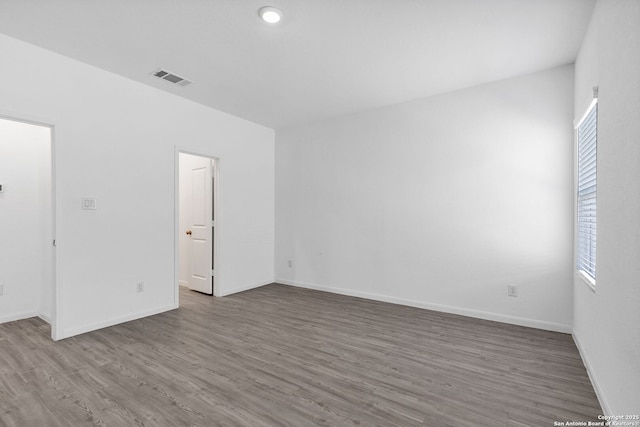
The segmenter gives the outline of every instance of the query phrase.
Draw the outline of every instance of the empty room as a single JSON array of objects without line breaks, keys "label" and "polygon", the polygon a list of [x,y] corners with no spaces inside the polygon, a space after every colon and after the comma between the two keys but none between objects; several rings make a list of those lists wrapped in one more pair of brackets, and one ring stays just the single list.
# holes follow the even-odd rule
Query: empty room
[{"label": "empty room", "polygon": [[0,0],[0,426],[432,426],[437,427],[640,426],[640,0],[86,0]]}]

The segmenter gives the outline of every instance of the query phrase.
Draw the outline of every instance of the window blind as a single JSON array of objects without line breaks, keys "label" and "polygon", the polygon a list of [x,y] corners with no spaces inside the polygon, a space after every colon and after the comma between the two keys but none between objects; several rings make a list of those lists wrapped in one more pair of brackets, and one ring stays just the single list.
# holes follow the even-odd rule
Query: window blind
[{"label": "window blind", "polygon": [[596,180],[597,164],[597,102],[592,107],[578,127],[577,133],[578,145],[578,177],[577,200],[577,269],[595,281],[596,273],[596,194],[597,184]]}]

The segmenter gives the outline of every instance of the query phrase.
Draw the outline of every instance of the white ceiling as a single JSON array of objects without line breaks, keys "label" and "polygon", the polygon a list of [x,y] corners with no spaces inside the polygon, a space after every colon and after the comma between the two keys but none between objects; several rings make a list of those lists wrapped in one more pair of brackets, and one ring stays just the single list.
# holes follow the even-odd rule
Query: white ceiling
[{"label": "white ceiling", "polygon": [[[593,8],[594,0],[0,0],[0,32],[155,87],[273,128],[288,126],[370,109],[537,71],[574,62]],[[150,72],[160,67],[192,80],[192,86],[178,87],[150,76]],[[257,10],[264,5],[276,6],[285,13],[281,25],[269,26],[258,19]]]}]

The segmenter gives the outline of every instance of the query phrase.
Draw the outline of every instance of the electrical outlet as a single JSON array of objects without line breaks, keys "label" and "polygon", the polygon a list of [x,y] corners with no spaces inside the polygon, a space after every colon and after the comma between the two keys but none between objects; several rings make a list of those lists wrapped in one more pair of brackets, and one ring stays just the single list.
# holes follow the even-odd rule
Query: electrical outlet
[{"label": "electrical outlet", "polygon": [[288,261],[288,266],[289,268],[293,268],[293,261],[294,260],[290,259]]},{"label": "electrical outlet", "polygon": [[4,285],[0,285],[0,296],[3,296],[4,290]]},{"label": "electrical outlet", "polygon": [[140,281],[138,281],[137,284],[137,292],[139,293],[144,291],[144,282]]},{"label": "electrical outlet", "polygon": [[517,297],[518,295],[518,289],[516,285],[508,285],[508,296],[511,297]]},{"label": "electrical outlet", "polygon": [[96,199],[94,198],[88,198],[84,197],[82,198],[81,199],[81,209],[86,210],[96,210],[97,208]]}]

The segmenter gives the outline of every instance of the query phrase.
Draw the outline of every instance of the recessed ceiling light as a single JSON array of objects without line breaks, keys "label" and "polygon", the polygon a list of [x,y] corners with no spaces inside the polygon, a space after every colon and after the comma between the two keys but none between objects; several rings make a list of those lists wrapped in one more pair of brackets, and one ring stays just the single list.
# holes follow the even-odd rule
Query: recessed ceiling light
[{"label": "recessed ceiling light", "polygon": [[258,14],[262,20],[270,24],[275,24],[280,21],[282,17],[282,12],[278,9],[270,6],[266,6],[259,9]]}]

